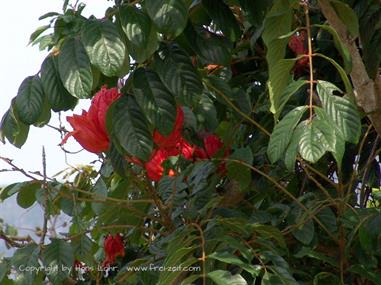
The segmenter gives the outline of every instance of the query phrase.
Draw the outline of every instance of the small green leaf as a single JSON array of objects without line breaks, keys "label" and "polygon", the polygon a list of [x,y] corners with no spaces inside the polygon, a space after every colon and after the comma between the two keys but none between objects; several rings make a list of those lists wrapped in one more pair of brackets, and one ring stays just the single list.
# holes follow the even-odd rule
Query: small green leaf
[{"label": "small green leaf", "polygon": [[319,273],[315,275],[313,281],[313,285],[335,285],[340,284],[340,281],[338,277],[332,273],[328,272],[319,272]]},{"label": "small green leaf", "polygon": [[25,209],[26,209],[30,207],[34,204],[36,200],[36,196],[35,195],[37,190],[41,188],[41,183],[32,181],[32,182],[27,183],[18,191],[17,198],[17,204],[21,207]]},{"label": "small green leaf", "polygon": [[131,55],[136,61],[140,63],[146,60],[158,49],[159,45],[157,33],[156,29],[148,15],[141,10],[133,6],[122,6],[120,9],[120,17],[121,23],[123,30],[126,35],[128,48]]},{"label": "small green leaf", "polygon": [[267,154],[271,162],[274,163],[282,157],[288,146],[292,137],[294,130],[304,113],[307,109],[307,106],[301,106],[296,108],[291,111],[275,126],[270,138],[269,144],[267,150]]},{"label": "small green leaf", "polygon": [[20,86],[16,97],[14,103],[15,111],[16,111],[21,122],[30,125],[37,122],[42,112],[45,98],[40,78],[36,75],[37,76],[30,76],[24,79]]},{"label": "small green leaf", "polygon": [[359,114],[355,105],[351,101],[346,98],[340,97],[333,94],[334,91],[340,91],[336,86],[331,83],[323,81],[318,81],[317,88],[317,92],[322,103],[323,107],[329,118],[333,121],[335,126],[338,131],[340,131],[344,140],[356,144],[359,140],[361,133],[361,122]]},{"label": "small green leaf", "polygon": [[2,281],[7,274],[9,269],[10,269],[8,262],[4,259],[3,258],[0,262],[0,282]]},{"label": "small green leaf", "polygon": [[228,264],[232,264],[238,266],[244,270],[252,274],[253,278],[254,277],[259,275],[261,271],[261,267],[257,267],[250,264],[248,264],[244,262],[238,257],[228,252],[212,252],[214,253],[208,255],[208,258],[214,259]]},{"label": "small green leaf", "polygon": [[91,63],[95,66],[105,75],[109,77],[116,76],[121,72],[123,67],[130,65],[125,63],[125,57],[128,58],[126,54],[126,48],[115,25],[110,20],[89,20],[84,26],[82,30],[82,41],[88,55]]},{"label": "small green leaf", "polygon": [[33,42],[45,31],[49,28],[50,28],[50,25],[45,25],[38,27],[31,35],[29,40],[29,44]]},{"label": "small green leaf", "polygon": [[95,195],[94,199],[98,201],[97,202],[93,202],[91,203],[91,207],[94,212],[96,215],[100,215],[102,212],[104,207],[105,207],[104,203],[105,199],[107,196],[107,186],[102,178],[99,178],[95,184],[93,190],[93,192]]},{"label": "small green leaf", "polygon": [[246,281],[240,274],[236,274],[232,275],[232,273],[228,271],[222,270],[217,270],[210,272],[206,275],[218,285],[228,285],[226,284],[233,285],[247,285]]},{"label": "small green leaf", "polygon": [[135,99],[131,96],[123,96],[114,103],[110,108],[108,112],[111,117],[111,123],[112,129],[108,130],[112,138],[122,149],[122,150],[130,155],[135,156],[142,160],[147,161],[152,153],[153,145],[151,133],[150,133],[145,115],[140,109]]},{"label": "small green leaf", "polygon": [[[277,99],[276,100],[274,95],[274,101],[273,99],[274,104],[271,105],[270,111],[274,113],[275,120],[279,120],[278,119],[284,107],[287,103],[290,98],[302,87],[307,83],[308,83],[308,81],[300,79],[296,81],[292,80],[284,90],[281,96]],[[278,106],[274,105],[276,104],[280,105]]]},{"label": "small green leaf", "polygon": [[157,27],[159,31],[172,37],[180,35],[186,26],[188,18],[188,9],[183,1],[163,0],[146,0],[144,5],[146,9],[149,16]]},{"label": "small green leaf", "polygon": [[236,19],[234,15],[230,9],[228,5],[226,5],[223,1],[217,0],[202,0],[202,5],[205,7],[208,14],[212,18],[213,22],[217,27],[217,29],[220,29],[223,33],[230,41],[234,42],[239,39],[241,35],[241,31]]},{"label": "small green leaf", "polygon": [[169,135],[173,128],[176,117],[176,103],[173,96],[163,84],[156,73],[151,71],[147,71],[142,68],[135,70],[133,77],[133,88],[137,102],[147,116],[148,120],[164,135]]},{"label": "small green leaf", "polygon": [[65,111],[73,108],[77,103],[77,98],[73,97],[64,87],[59,75],[58,71],[57,62],[57,58],[52,56],[48,56],[42,64],[41,69],[41,79],[42,85],[48,101],[53,111],[57,112],[60,111]]},{"label": "small green leaf", "polygon": [[82,44],[78,39],[70,38],[65,40],[58,57],[58,68],[61,80],[62,80],[64,87],[68,90],[71,95],[80,99],[89,98],[91,97],[91,93],[93,82],[93,78],[90,61]]}]

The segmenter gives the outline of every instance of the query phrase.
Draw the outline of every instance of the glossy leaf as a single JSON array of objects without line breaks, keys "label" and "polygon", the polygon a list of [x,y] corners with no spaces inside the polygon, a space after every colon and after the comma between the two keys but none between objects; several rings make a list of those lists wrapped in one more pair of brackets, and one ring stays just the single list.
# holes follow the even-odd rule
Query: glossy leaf
[{"label": "glossy leaf", "polygon": [[331,2],[337,14],[340,19],[344,24],[353,38],[357,38],[359,35],[359,22],[356,14],[354,10],[347,4],[342,1],[336,0],[331,1]]},{"label": "glossy leaf", "polygon": [[37,122],[42,112],[43,107],[45,98],[40,78],[36,75],[37,76],[30,76],[24,79],[20,86],[16,97],[14,103],[14,107],[20,121],[26,124],[30,125]]},{"label": "glossy leaf", "polygon": [[133,88],[136,100],[139,105],[145,113],[148,119],[163,135],[167,135],[172,131],[176,117],[176,103],[173,96],[160,80],[158,75],[154,72],[145,70],[141,68],[135,71],[133,77]]},{"label": "glossy leaf", "polygon": [[319,81],[317,85],[317,91],[320,99],[321,99],[323,107],[325,111],[329,117],[334,123],[337,128],[341,133],[344,140],[349,142],[356,143],[358,142],[361,132],[361,123],[359,114],[355,105],[351,101],[346,98],[337,96],[332,93],[336,91],[341,92],[336,86],[331,83],[323,81]]},{"label": "glossy leaf", "polygon": [[93,77],[90,62],[82,43],[78,39],[70,38],[66,39],[60,51],[58,58],[58,68],[61,80],[62,80],[64,87],[68,90],[71,95],[80,99],[87,98],[91,97],[91,93],[93,82]]},{"label": "glossy leaf", "polygon": [[188,15],[188,9],[183,1],[163,0],[145,0],[145,7],[148,14],[157,27],[159,31],[172,37],[175,37],[181,34],[185,27],[187,23]]},{"label": "glossy leaf", "polygon": [[294,130],[307,108],[306,106],[302,106],[296,108],[288,113],[279,123],[275,126],[270,138],[269,144],[267,150],[267,154],[271,162],[273,163],[280,159],[283,155],[290,142]]},{"label": "glossy leaf", "polygon": [[48,56],[42,64],[41,69],[41,80],[44,92],[51,107],[53,111],[57,112],[60,111],[65,111],[73,108],[77,103],[77,98],[73,97],[64,87],[59,75],[58,71],[58,67],[57,58],[52,56]]},{"label": "glossy leaf", "polygon": [[[82,41],[88,55],[91,63],[99,69],[104,74],[109,77],[115,76],[119,75],[123,68],[125,69],[125,57],[129,58],[126,54],[126,48],[115,25],[111,21],[107,20],[100,21],[98,20],[89,20],[84,26],[82,30]],[[128,61],[126,66],[129,67]]]},{"label": "glossy leaf", "polygon": [[232,275],[232,273],[228,271],[222,270],[217,270],[210,272],[206,275],[218,285],[227,285],[225,284],[234,285],[246,285],[248,284],[244,278],[239,274],[236,274]]},{"label": "glossy leaf", "polygon": [[112,138],[123,150],[129,154],[145,161],[149,159],[153,147],[152,136],[151,136],[145,116],[140,109],[134,98],[130,96],[126,97],[122,97],[112,105],[109,111],[111,114],[111,123],[112,129],[108,129]]}]

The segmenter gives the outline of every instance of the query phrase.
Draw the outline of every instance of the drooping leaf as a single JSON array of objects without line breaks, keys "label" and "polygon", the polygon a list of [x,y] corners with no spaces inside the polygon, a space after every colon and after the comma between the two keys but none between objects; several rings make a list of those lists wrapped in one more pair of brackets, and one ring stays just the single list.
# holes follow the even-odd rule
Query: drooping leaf
[{"label": "drooping leaf", "polygon": [[188,15],[188,9],[183,1],[165,0],[146,0],[144,5],[146,9],[149,16],[155,24],[160,32],[172,37],[175,37],[181,34],[185,27],[187,23]]},{"label": "drooping leaf", "polygon": [[199,75],[197,71],[192,64],[192,63],[188,54],[177,46],[166,46],[160,50],[155,58],[154,68],[167,88],[176,96],[183,100],[185,99],[201,93],[203,89],[202,83]]},{"label": "drooping leaf", "polygon": [[[275,100],[275,96],[273,101],[274,105],[272,103],[270,110],[274,107],[274,114],[275,120],[279,120],[278,119],[284,107],[287,103],[290,98],[302,87],[309,81],[302,80],[298,79],[300,80],[293,81],[290,83],[288,85],[284,90],[282,94],[279,98],[279,100]],[[279,106],[275,106],[275,104],[279,104]]]},{"label": "drooping leaf", "polygon": [[[125,58],[129,58],[126,54],[126,48],[115,25],[110,20],[89,20],[84,26],[82,30],[82,41],[88,55],[91,63],[95,66],[105,75],[109,77],[116,76],[125,68]],[[126,66],[130,66],[127,63]]]},{"label": "drooping leaf", "polygon": [[145,70],[141,68],[134,72],[133,79],[133,88],[136,100],[139,105],[145,113],[150,122],[164,135],[168,135],[172,131],[176,117],[176,103],[173,96],[160,80],[158,75],[154,72]]},{"label": "drooping leaf", "polygon": [[40,78],[36,75],[34,76],[30,76],[24,79],[20,86],[16,97],[14,103],[15,112],[17,112],[19,120],[26,124],[30,125],[36,122],[42,113],[45,97]]},{"label": "drooping leaf", "polygon": [[135,99],[131,96],[123,96],[111,106],[108,112],[111,117],[111,123],[112,129],[108,129],[112,139],[114,141],[126,152],[130,155],[135,156],[142,160],[147,161],[152,151],[153,145],[152,139],[144,113],[140,109]]},{"label": "drooping leaf", "polygon": [[83,45],[78,39],[70,38],[66,39],[60,51],[58,58],[58,68],[61,80],[62,80],[64,87],[68,90],[71,95],[80,99],[87,98],[91,97],[91,93],[93,82],[93,78],[90,61]]},{"label": "drooping leaf", "polygon": [[131,6],[122,6],[120,9],[120,17],[121,23],[123,30],[126,35],[128,48],[131,55],[136,61],[140,63],[146,60],[157,50],[159,46],[158,41],[157,31],[148,15],[141,10],[135,7]]},{"label": "drooping leaf", "polygon": [[355,105],[349,100],[345,98],[334,95],[333,92],[337,91],[340,92],[340,91],[336,86],[331,83],[323,81],[318,81],[317,88],[317,92],[322,102],[323,107],[325,111],[329,117],[334,123],[337,130],[341,132],[343,139],[348,142],[357,143],[361,134],[361,123],[359,114]]},{"label": "drooping leaf", "polygon": [[347,4],[342,1],[336,0],[332,0],[329,2],[331,2],[337,14],[340,19],[344,24],[353,38],[357,38],[359,35],[359,22],[356,14],[352,8]]},{"label": "drooping leaf", "polygon": [[20,149],[24,144],[28,136],[29,130],[29,126],[23,123],[18,119],[18,115],[15,113],[13,105],[14,105],[14,98],[13,100],[10,109],[5,113],[0,123],[0,140],[5,144],[5,138],[12,144]]},{"label": "drooping leaf", "polygon": [[44,92],[51,107],[53,111],[57,112],[60,111],[65,111],[74,108],[77,102],[77,98],[73,97],[64,87],[59,75],[58,71],[57,62],[57,58],[52,56],[48,56],[43,62],[41,68],[41,80]]},{"label": "drooping leaf", "polygon": [[211,18],[213,22],[223,33],[229,40],[233,42],[239,39],[241,33],[240,28],[238,24],[234,15],[230,9],[228,5],[226,5],[223,1],[219,0],[202,0],[202,5],[205,7],[208,14]]},{"label": "drooping leaf", "polygon": [[273,163],[280,159],[283,155],[290,142],[294,130],[307,108],[306,106],[300,106],[291,111],[275,126],[270,138],[269,144],[267,150],[267,154],[271,162]]}]

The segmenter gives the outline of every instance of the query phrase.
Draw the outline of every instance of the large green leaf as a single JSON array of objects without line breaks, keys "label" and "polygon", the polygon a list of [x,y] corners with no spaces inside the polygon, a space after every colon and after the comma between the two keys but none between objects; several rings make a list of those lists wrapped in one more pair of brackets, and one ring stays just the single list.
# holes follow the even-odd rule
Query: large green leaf
[{"label": "large green leaf", "polygon": [[65,279],[69,276],[69,270],[73,269],[74,259],[74,255],[72,247],[67,241],[60,239],[52,239],[51,243],[47,245],[43,253],[43,262],[46,268],[53,268],[48,276],[49,280],[55,284],[59,284]]},{"label": "large green leaf", "polygon": [[[20,279],[20,284],[25,285],[33,284],[34,279],[36,275],[38,268],[40,271],[44,269],[40,265],[38,260],[40,252],[40,247],[36,244],[31,244],[16,250],[12,257],[10,262],[11,264],[18,274],[22,275],[22,279]],[[36,270],[25,270],[28,268],[36,268]]]},{"label": "large green leaf", "polygon": [[183,0],[145,0],[145,7],[148,14],[157,27],[159,31],[169,36],[174,37],[180,35],[186,26],[188,18],[188,9]]},{"label": "large green leaf", "polygon": [[77,98],[73,97],[65,88],[61,80],[58,72],[58,68],[57,57],[52,56],[48,56],[43,62],[41,68],[41,79],[42,85],[48,101],[53,111],[57,112],[60,111],[65,111],[74,108],[77,102]]},{"label": "large green leaf", "polygon": [[244,262],[238,257],[235,255],[228,252],[215,252],[213,253],[208,255],[208,258],[217,260],[228,264],[232,264],[238,266],[244,270],[252,274],[254,277],[259,275],[261,271],[261,267],[252,265],[253,264],[248,264]]},{"label": "large green leaf", "polygon": [[[290,71],[293,67],[295,63],[296,59],[283,59],[278,61],[276,65],[269,70],[269,79],[268,84],[270,100],[271,104],[270,111],[275,114],[279,114],[281,110],[293,93],[294,93],[300,88],[302,84],[299,80],[294,83],[295,81],[292,82],[292,75]],[[285,89],[288,87],[290,89]]]},{"label": "large green leaf", "polygon": [[71,38],[65,40],[58,57],[58,68],[60,76],[64,86],[69,92],[72,96],[82,99],[91,97],[91,93],[93,82],[93,78],[90,61],[82,44],[80,40]]},{"label": "large green leaf", "polygon": [[117,145],[121,147],[123,151],[142,160],[147,161],[149,158],[152,151],[153,145],[151,134],[149,130],[146,118],[144,114],[140,109],[135,99],[131,96],[123,96],[111,106],[108,112],[112,122],[108,126],[112,126],[109,132],[113,141],[117,143]]},{"label": "large green leaf", "polygon": [[[309,121],[307,120],[301,123],[302,125],[302,133],[300,137],[299,146],[299,152],[302,158],[312,163],[316,162],[328,151],[333,151],[332,145],[335,145],[335,137],[333,127],[320,120],[313,119],[315,120]],[[329,130],[326,129],[328,126]]]},{"label": "large green leaf", "polygon": [[227,38],[233,42],[239,39],[241,33],[239,24],[238,24],[234,15],[230,9],[228,5],[227,5],[221,0],[202,0],[202,5],[205,7],[208,14],[211,18],[213,22],[217,27],[217,29],[220,29]]},{"label": "large green leaf", "polygon": [[361,122],[359,114],[355,105],[351,101],[346,98],[337,96],[332,93],[336,91],[341,92],[336,86],[331,83],[323,81],[318,81],[317,88],[317,92],[322,103],[324,109],[327,114],[334,123],[337,129],[341,132],[342,136],[345,141],[351,142],[356,144],[360,138],[361,132]]},{"label": "large green leaf", "polygon": [[269,144],[267,150],[267,154],[271,162],[273,163],[280,159],[283,155],[290,142],[293,133],[295,128],[306,110],[307,110],[307,106],[300,106],[291,111],[275,126],[270,138]]},{"label": "large green leaf", "polygon": [[126,48],[115,25],[110,20],[89,20],[84,26],[82,30],[82,41],[88,55],[91,63],[95,66],[105,75],[110,77],[119,75],[125,63],[125,57],[128,58],[126,54]]},{"label": "large green leaf", "polygon": [[133,88],[136,100],[139,105],[145,113],[150,122],[164,135],[168,135],[172,131],[176,117],[176,103],[173,96],[160,80],[159,76],[154,72],[145,70],[142,68],[135,71],[133,77]]},{"label": "large green leaf", "polygon": [[37,76],[30,76],[24,79],[20,86],[16,97],[14,103],[14,107],[20,121],[26,124],[30,125],[37,122],[42,112],[45,98],[40,78],[36,75]]},{"label": "large green leaf", "polygon": [[288,41],[288,38],[279,38],[282,36],[290,32],[291,30],[292,19],[293,15],[292,10],[287,0],[280,0],[275,2],[269,13],[266,16],[262,38],[267,48],[267,52],[266,57],[270,70],[274,67],[279,60],[284,58]]},{"label": "large green leaf", "polygon": [[166,46],[160,50],[155,58],[155,69],[165,86],[176,96],[183,98],[191,97],[202,92],[203,88],[200,77],[193,65],[188,54],[176,46]]},{"label": "large green leaf", "polygon": [[29,125],[24,124],[18,119],[18,115],[14,111],[14,98],[12,104],[10,108],[4,115],[0,123],[0,140],[5,144],[5,138],[13,145],[19,148],[25,143],[28,136],[29,130]]},{"label": "large green leaf", "polygon": [[206,275],[218,285],[228,285],[226,284],[233,285],[245,285],[249,284],[246,281],[240,274],[236,274],[232,275],[232,273],[228,271],[222,270],[217,270],[210,272]]},{"label": "large green leaf", "polygon": [[122,6],[120,9],[120,19],[123,30],[126,35],[127,39],[127,44],[132,57],[139,63],[143,62],[149,58],[157,49],[159,45],[158,40],[157,31],[148,15],[141,10],[133,6]]},{"label": "large green leaf", "polygon": [[195,46],[194,48],[196,52],[200,57],[207,64],[214,64],[226,66],[230,66],[231,57],[231,53],[228,46],[225,41],[225,39],[219,36],[214,35],[210,35],[206,38],[200,36],[196,37],[195,42],[190,43]]}]

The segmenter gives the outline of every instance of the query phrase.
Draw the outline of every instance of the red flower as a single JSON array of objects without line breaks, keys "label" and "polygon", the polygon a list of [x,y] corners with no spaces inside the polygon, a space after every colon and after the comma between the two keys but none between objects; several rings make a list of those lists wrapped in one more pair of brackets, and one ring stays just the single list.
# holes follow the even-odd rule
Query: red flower
[{"label": "red flower", "polygon": [[183,125],[184,119],[184,114],[181,108],[182,107],[177,107],[177,113],[173,129],[171,133],[167,136],[166,137],[161,134],[156,130],[154,132],[153,136],[153,140],[158,147],[159,148],[166,148],[164,149],[174,148],[182,138],[181,133]]},{"label": "red flower", "polygon": [[[307,34],[305,30],[302,30],[297,34],[292,35],[288,44],[289,48],[298,56],[302,55],[306,55],[308,54],[307,41],[306,36],[307,38]],[[294,71],[296,75],[300,75],[303,71],[309,67],[309,61],[308,57],[303,57],[296,62],[294,69]]]},{"label": "red flower", "polygon": [[107,89],[104,86],[93,98],[88,112],[83,110],[81,115],[72,114],[74,116],[68,116],[67,119],[74,131],[68,133],[62,141],[61,145],[65,143],[70,136],[73,136],[82,147],[90,152],[97,153],[107,151],[109,147],[109,140],[106,128],[106,114],[110,104],[122,95],[118,92],[116,88]]},{"label": "red flower", "polygon": [[215,135],[207,135],[204,139],[204,148],[196,147],[194,151],[194,156],[195,158],[206,159],[212,157],[223,147],[223,143],[219,137]]},{"label": "red flower", "polygon": [[122,239],[120,235],[116,234],[114,238],[110,233],[105,239],[104,242],[104,250],[106,258],[105,259],[103,263],[103,266],[108,266],[111,264],[115,263],[115,259],[119,256],[124,257],[125,255],[124,247]]}]

